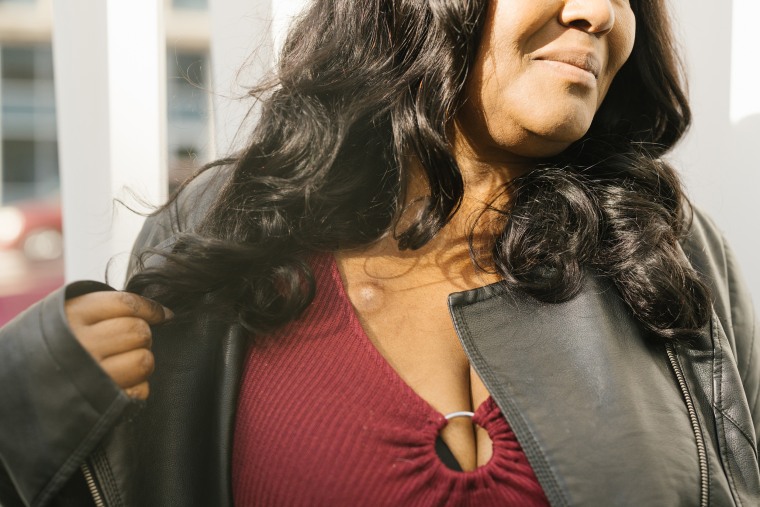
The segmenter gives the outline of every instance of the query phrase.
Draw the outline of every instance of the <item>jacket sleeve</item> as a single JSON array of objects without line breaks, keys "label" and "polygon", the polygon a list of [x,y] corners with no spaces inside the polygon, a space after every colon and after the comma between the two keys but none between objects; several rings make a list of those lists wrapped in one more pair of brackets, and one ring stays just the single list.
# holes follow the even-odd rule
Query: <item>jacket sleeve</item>
[{"label": "jacket sleeve", "polygon": [[[64,310],[65,300],[86,293],[114,289],[100,282],[76,282],[50,295],[0,329],[0,506],[32,505],[39,506],[49,504],[108,432],[114,427],[132,402],[81,346],[68,327]],[[135,243],[130,261],[128,277],[141,269],[143,259],[149,265],[160,260],[160,256],[142,258],[138,255],[148,249],[159,250],[170,247],[177,234],[193,230],[205,215],[227,178],[227,167],[211,167],[198,175],[167,208],[147,219]]]},{"label": "jacket sleeve", "polygon": [[144,268],[153,266],[162,262],[161,256],[156,256],[155,251],[169,251],[179,235],[196,230],[209,211],[214,201],[228,180],[231,173],[231,166],[213,166],[196,176],[167,207],[147,218],[133,246],[127,272],[127,280]]},{"label": "jacket sleeve", "polygon": [[705,277],[712,291],[714,310],[731,346],[742,383],[755,430],[756,445],[760,430],[760,331],[753,302],[735,256],[718,228],[711,219],[699,210],[695,209],[690,235],[685,245],[685,250],[695,268]]},{"label": "jacket sleeve", "polygon": [[[66,300],[86,293],[113,289],[106,284],[82,281],[62,288],[46,297],[0,329],[0,506],[9,507],[26,505],[37,506],[47,505],[61,493],[67,496],[70,483],[82,465],[98,444],[119,421],[125,410],[133,403],[83,348],[70,330],[65,316],[64,305]],[[135,243],[133,252],[139,252],[147,248],[161,248],[162,243],[168,243],[184,228],[176,204],[147,219]],[[133,274],[141,268],[134,254],[130,260],[129,273]]]},{"label": "jacket sleeve", "polygon": [[117,420],[131,401],[76,340],[66,322],[64,306],[65,299],[91,292],[114,289],[100,282],[77,282],[58,290],[33,306],[0,329],[0,505],[26,505],[39,506],[47,504],[77,470],[94,447]]},{"label": "jacket sleeve", "polygon": [[753,303],[733,252],[724,241],[727,274],[726,283],[729,309],[726,313],[730,315],[730,323],[733,334],[733,343],[738,367],[751,413],[753,418],[756,440],[760,435],[760,341],[757,315]]}]

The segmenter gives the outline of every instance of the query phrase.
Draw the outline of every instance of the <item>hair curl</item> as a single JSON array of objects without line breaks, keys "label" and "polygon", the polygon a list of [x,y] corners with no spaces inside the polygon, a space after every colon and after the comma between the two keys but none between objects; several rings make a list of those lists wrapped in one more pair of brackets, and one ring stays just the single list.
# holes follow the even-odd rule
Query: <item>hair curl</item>
[{"label": "hair curl", "polygon": [[[274,83],[251,93],[262,98],[260,118],[246,149],[234,159],[231,170],[217,176],[229,178],[206,217],[195,231],[181,233],[163,265],[138,272],[129,281],[127,289],[146,294],[183,313],[202,307],[255,333],[267,332],[297,317],[314,297],[314,282],[307,260],[310,254],[366,245],[396,227],[411,159],[421,166],[429,184],[429,196],[417,218],[396,235],[400,249],[418,249],[436,235],[458,209],[465,188],[446,131],[464,98],[463,89],[480,40],[488,0],[316,0],[294,25],[282,50]],[[508,183],[509,202],[500,211],[505,223],[493,246],[491,263],[510,287],[546,302],[561,302],[573,297],[580,290],[585,269],[593,269],[613,280],[630,309],[649,330],[667,339],[687,339],[708,321],[709,293],[678,246],[688,227],[688,206],[675,171],[660,158],[680,139],[691,120],[663,0],[642,0],[631,3],[638,22],[634,50],[614,81],[587,134],[558,157],[541,162],[536,169]]]}]

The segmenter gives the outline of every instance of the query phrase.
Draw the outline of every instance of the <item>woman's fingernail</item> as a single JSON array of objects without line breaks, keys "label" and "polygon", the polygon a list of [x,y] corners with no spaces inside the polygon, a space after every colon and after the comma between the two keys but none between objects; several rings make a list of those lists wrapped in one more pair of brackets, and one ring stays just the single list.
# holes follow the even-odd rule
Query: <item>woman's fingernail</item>
[{"label": "woman's fingernail", "polygon": [[164,317],[166,321],[173,319],[175,315],[173,311],[172,311],[168,308],[164,306],[163,305]]}]

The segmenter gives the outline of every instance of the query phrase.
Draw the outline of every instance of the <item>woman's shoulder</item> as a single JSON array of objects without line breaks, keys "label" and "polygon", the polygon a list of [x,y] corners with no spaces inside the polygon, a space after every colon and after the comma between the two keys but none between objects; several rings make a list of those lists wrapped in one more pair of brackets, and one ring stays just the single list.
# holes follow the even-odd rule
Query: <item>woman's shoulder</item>
[{"label": "woman's shoulder", "polygon": [[[683,248],[692,265],[700,274],[711,289],[715,315],[723,329],[734,353],[740,374],[748,392],[747,396],[751,403],[756,404],[756,400],[760,394],[760,342],[757,338],[760,331],[757,326],[755,308],[747,286],[735,256],[719,228],[706,212],[694,206],[688,234],[683,243]],[[755,406],[760,411],[760,403]]]},{"label": "woman's shoulder", "polygon": [[719,317],[723,317],[722,312],[731,324],[736,324],[731,315],[736,313],[735,308],[752,308],[752,303],[735,256],[719,227],[707,213],[699,208],[692,206],[687,235],[682,243],[684,251],[694,268],[710,286],[713,294],[713,302]]},{"label": "woman's shoulder", "polygon": [[226,161],[207,166],[182,185],[176,195],[171,198],[168,203],[146,218],[143,226],[134,243],[129,269],[129,275],[134,272],[141,254],[150,250],[161,250],[169,248],[174,242],[178,235],[195,231],[209,211],[218,196],[231,176],[233,167],[230,161]]},{"label": "woman's shoulder", "polygon": [[682,244],[685,252],[694,265],[695,260],[700,265],[694,267],[701,272],[700,267],[706,268],[711,264],[715,264],[714,268],[718,268],[725,255],[725,240],[721,230],[707,212],[696,206],[690,205],[686,214],[687,228],[687,234]]},{"label": "woman's shoulder", "polygon": [[217,197],[229,180],[233,169],[232,165],[220,163],[203,169],[182,185],[176,195],[169,201],[168,205],[162,208],[148,219],[169,227],[168,232],[174,234],[193,231],[201,222],[208,212]]},{"label": "woman's shoulder", "polygon": [[688,223],[687,234],[682,243],[683,250],[689,259],[692,265],[711,287],[715,303],[731,305],[739,303],[739,299],[749,299],[749,295],[744,284],[738,264],[734,255],[720,228],[704,210],[692,205],[690,213],[687,217]]}]

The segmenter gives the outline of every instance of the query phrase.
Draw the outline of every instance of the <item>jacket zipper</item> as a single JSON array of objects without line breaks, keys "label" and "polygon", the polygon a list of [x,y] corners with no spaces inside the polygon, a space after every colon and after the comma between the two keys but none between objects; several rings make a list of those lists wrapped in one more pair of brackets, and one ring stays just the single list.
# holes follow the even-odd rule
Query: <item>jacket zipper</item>
[{"label": "jacket zipper", "polygon": [[90,468],[87,463],[82,463],[81,468],[86,482],[96,507],[105,507],[105,503],[101,494],[97,487],[94,477]]},{"label": "jacket zipper", "polygon": [[686,404],[696,441],[699,460],[700,476],[700,507],[707,507],[709,495],[708,468],[706,450],[702,432],[690,393],[678,359],[672,343],[666,343],[665,347],[670,364],[676,376],[678,383]]}]

